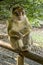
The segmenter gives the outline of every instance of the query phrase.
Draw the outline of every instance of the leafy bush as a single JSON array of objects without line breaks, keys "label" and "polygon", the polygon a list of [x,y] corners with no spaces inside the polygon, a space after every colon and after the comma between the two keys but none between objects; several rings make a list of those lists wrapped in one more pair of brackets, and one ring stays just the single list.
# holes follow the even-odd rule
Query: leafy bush
[{"label": "leafy bush", "polygon": [[43,0],[2,0],[4,1],[0,1],[0,19],[6,19],[10,17],[11,11],[12,6],[18,5],[18,4],[22,6],[22,8],[23,6],[26,12],[26,16],[27,15],[31,23],[33,23],[33,20],[35,22],[34,25],[37,26],[37,25],[40,26],[38,22],[35,21],[35,19],[39,19],[43,20]]}]

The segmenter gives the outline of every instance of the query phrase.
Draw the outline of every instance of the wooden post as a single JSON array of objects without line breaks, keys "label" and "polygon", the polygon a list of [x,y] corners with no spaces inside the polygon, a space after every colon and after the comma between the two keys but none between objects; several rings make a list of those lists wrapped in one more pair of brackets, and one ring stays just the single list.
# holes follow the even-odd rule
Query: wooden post
[{"label": "wooden post", "polygon": [[24,57],[22,55],[18,55],[17,58],[17,65],[24,65]]}]

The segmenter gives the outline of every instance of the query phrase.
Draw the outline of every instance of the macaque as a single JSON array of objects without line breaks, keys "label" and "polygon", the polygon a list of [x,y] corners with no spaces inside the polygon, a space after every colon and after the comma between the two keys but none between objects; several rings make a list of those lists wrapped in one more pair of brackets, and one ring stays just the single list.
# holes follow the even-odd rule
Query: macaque
[{"label": "macaque", "polygon": [[31,26],[25,13],[24,8],[23,8],[20,6],[15,6],[17,7],[13,7],[12,10],[12,16],[10,20],[9,18],[7,25],[8,23],[8,29],[7,27],[8,31],[8,34],[10,38],[10,40],[11,46],[15,49],[13,50],[18,50],[25,51],[31,49],[31,44],[32,46],[31,41],[31,35],[30,37],[31,30]]}]

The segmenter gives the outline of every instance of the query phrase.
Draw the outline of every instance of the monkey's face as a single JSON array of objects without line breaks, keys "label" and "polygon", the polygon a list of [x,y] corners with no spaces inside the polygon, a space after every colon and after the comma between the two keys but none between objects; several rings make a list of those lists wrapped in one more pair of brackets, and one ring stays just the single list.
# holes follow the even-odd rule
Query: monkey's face
[{"label": "monkey's face", "polygon": [[23,18],[24,14],[24,10],[22,8],[18,8],[13,11],[13,15],[19,20],[21,20]]}]

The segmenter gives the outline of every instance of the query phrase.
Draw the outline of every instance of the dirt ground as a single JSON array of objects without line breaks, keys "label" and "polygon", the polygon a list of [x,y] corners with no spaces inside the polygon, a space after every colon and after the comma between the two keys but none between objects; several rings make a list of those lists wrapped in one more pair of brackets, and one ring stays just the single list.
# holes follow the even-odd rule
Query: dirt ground
[{"label": "dirt ground", "polygon": [[[0,65],[16,65],[17,55],[19,55],[15,53],[1,47],[0,48]],[[35,45],[32,47],[32,51],[42,56],[43,56],[43,48],[40,47],[36,47]],[[7,31],[6,24],[0,23],[0,34],[4,34],[2,35],[7,34]],[[29,59],[25,58],[24,63],[24,65],[42,65],[38,63]],[[6,37],[0,37],[0,40],[2,40],[6,42],[8,42],[8,38]],[[37,31],[36,29],[35,33]],[[37,50],[35,49],[37,48]],[[33,29],[33,31],[34,31],[34,30]],[[37,45],[37,44],[36,43],[36,45]],[[34,48],[33,49],[33,47],[34,47]]]}]

